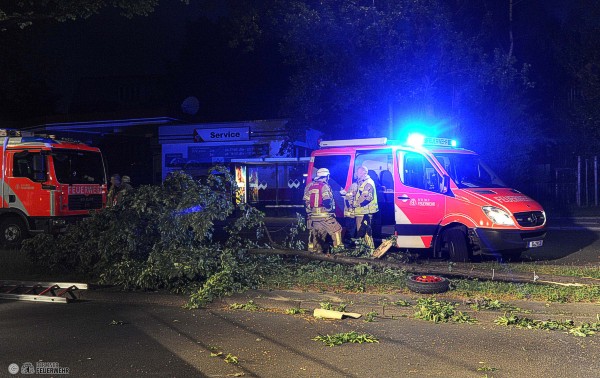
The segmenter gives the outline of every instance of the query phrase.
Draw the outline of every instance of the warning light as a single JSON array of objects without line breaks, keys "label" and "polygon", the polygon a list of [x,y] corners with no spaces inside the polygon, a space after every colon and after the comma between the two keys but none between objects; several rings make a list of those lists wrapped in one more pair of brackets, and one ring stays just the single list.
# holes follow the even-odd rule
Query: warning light
[{"label": "warning light", "polygon": [[417,148],[422,147],[425,141],[425,136],[421,134],[417,133],[413,133],[408,136],[407,143],[410,146]]}]

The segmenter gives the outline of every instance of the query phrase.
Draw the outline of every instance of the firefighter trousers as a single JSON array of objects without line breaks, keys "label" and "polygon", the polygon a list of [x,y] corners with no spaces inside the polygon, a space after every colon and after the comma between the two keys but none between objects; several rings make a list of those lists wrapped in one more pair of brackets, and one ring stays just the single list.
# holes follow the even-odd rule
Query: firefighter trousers
[{"label": "firefighter trousers", "polygon": [[372,235],[372,226],[373,214],[366,214],[364,215],[356,215],[357,237],[363,239],[367,247],[374,250],[374,241]]},{"label": "firefighter trousers", "polygon": [[331,217],[317,218],[311,218],[308,223],[309,233],[309,251],[322,253],[326,251],[326,239],[328,234],[332,239],[333,243],[333,247],[339,247],[342,243],[342,238],[341,234],[342,228],[335,218],[336,217],[330,216]]}]

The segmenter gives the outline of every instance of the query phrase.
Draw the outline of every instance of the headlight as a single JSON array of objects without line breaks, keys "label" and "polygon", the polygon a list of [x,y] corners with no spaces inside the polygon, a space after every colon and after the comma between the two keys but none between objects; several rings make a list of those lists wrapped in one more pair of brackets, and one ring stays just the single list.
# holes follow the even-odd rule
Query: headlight
[{"label": "headlight", "polygon": [[491,206],[486,206],[482,208],[487,217],[494,223],[499,225],[512,226],[514,225],[514,222],[509,214],[505,211],[499,208]]}]

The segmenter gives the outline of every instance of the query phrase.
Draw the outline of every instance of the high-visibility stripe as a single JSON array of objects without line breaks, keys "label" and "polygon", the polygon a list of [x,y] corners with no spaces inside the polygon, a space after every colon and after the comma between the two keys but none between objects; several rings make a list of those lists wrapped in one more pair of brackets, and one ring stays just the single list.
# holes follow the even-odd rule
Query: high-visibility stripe
[{"label": "high-visibility stripe", "polygon": [[50,190],[50,197],[49,195],[50,201],[50,216],[55,216],[55,194],[54,190]]},{"label": "high-visibility stripe", "polygon": [[398,233],[396,243],[397,247],[406,248],[427,248],[431,247],[433,236],[437,231],[438,225],[422,224],[413,224],[409,218],[399,206],[395,204],[395,223],[396,221],[395,229]]},{"label": "high-visibility stripe", "polygon": [[421,236],[409,236],[400,235],[396,236],[397,247],[406,248],[427,248],[430,246],[428,245],[426,246]]},{"label": "high-visibility stripe", "polygon": [[[15,191],[2,179],[2,187],[4,188],[3,207],[8,208],[12,208],[21,210],[26,216],[29,216],[29,212],[24,205]],[[12,194],[14,197],[14,202],[9,202],[9,199]]]},{"label": "high-visibility stripe", "polygon": [[312,189],[308,192],[310,193],[310,198],[313,199],[313,203],[312,206],[316,208],[317,207],[319,207],[319,196],[320,190],[318,189]]}]

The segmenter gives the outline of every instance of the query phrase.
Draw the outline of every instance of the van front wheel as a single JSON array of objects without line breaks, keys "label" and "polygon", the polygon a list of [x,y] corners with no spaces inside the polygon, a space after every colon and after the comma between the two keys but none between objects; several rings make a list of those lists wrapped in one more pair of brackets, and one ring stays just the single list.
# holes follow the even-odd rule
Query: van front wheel
[{"label": "van front wheel", "polygon": [[465,262],[469,261],[469,250],[465,233],[461,230],[457,228],[453,228],[446,231],[444,239],[450,260],[454,262]]}]

